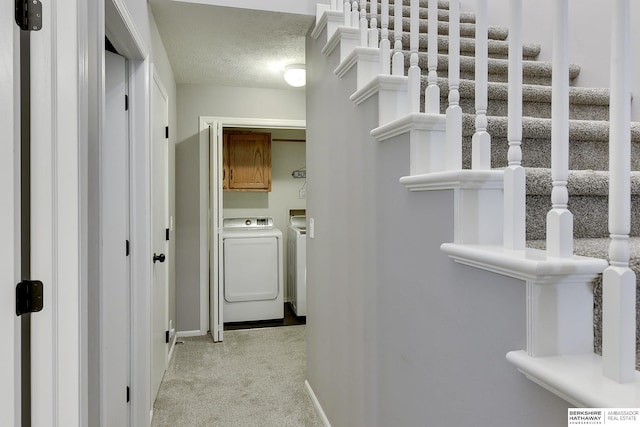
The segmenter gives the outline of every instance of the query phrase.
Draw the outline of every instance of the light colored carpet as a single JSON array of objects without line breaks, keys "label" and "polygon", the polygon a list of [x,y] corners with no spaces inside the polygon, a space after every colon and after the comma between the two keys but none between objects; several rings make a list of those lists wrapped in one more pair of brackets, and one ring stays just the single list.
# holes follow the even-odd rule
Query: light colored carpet
[{"label": "light colored carpet", "polygon": [[176,344],[173,357],[163,380],[154,408],[153,427],[207,426],[224,427],[323,426],[304,387],[306,368],[305,341],[306,325],[230,331],[225,332],[223,343],[213,343],[210,336],[183,338],[184,344]]}]

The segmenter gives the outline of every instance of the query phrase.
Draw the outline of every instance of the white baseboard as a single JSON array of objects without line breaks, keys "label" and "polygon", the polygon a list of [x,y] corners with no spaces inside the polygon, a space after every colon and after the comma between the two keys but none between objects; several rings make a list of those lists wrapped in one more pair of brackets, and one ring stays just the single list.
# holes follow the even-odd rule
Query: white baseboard
[{"label": "white baseboard", "polygon": [[168,360],[170,363],[172,356],[174,350],[177,339],[177,334],[176,334],[171,341],[170,348],[168,355]]},{"label": "white baseboard", "polygon": [[192,330],[190,331],[180,331],[176,332],[176,337],[188,337],[199,336],[206,335],[202,333],[201,330]]},{"label": "white baseboard", "polygon": [[306,390],[310,397],[319,416],[325,427],[332,427],[325,413],[311,386],[307,380],[305,380],[305,386]]}]

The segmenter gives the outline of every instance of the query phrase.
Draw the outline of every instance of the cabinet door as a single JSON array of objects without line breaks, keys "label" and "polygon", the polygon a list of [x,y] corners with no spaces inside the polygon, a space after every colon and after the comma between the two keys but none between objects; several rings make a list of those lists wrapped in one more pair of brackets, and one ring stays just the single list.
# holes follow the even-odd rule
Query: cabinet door
[{"label": "cabinet door", "polygon": [[230,133],[228,136],[228,156],[229,178],[229,189],[260,191],[271,191],[271,167],[270,148],[271,142],[269,133]]}]

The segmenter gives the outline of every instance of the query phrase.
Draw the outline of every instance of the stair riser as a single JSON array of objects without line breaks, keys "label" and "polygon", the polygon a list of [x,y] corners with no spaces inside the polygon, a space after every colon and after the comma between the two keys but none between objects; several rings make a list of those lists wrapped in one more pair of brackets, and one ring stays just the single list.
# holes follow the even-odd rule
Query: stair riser
[{"label": "stair riser", "polygon": [[[488,50],[489,58],[502,59],[508,59],[508,42],[497,40],[490,40],[488,44]],[[460,54],[463,56],[475,56],[475,39],[469,38],[460,38]],[[523,59],[528,60],[535,60],[539,54],[541,48],[537,45],[527,45],[523,47]],[[438,52],[442,54],[448,54],[449,48],[449,36],[438,35]],[[421,33],[419,39],[419,50],[427,52],[428,48],[428,34]],[[410,45],[410,34],[402,33],[402,45],[406,51]],[[390,30],[389,34],[389,38],[392,48],[395,41],[394,32]]]},{"label": "stair riser", "polygon": [[[475,23],[475,17],[474,13],[462,12],[460,14],[460,23]],[[448,10],[438,9],[438,20],[440,21],[449,22],[450,14]],[[419,19],[428,19],[428,7],[419,7]],[[402,6],[402,17],[410,18],[411,14],[410,10],[410,6]],[[389,7],[389,14],[391,20],[395,15],[395,11],[394,7]],[[378,13],[376,16],[380,25],[381,14],[380,16],[381,7],[378,3]],[[367,10],[367,18],[370,19],[370,4],[367,2],[366,12]]]},{"label": "stair riser", "polygon": [[[608,223],[608,196],[582,196],[570,194],[569,203],[569,209],[573,215],[575,238],[593,238],[609,236]],[[551,199],[550,195],[527,195],[527,215],[526,236],[528,240],[546,239],[546,217],[551,207]],[[640,211],[640,197],[632,195],[631,204],[632,213],[631,218],[631,234],[637,236],[640,232],[640,215],[634,215],[634,211]]]},{"label": "stair riser", "polygon": [[[593,106],[578,104],[570,104],[570,119],[583,120],[608,120],[609,110],[607,106]],[[551,118],[551,104],[538,102],[523,102],[523,115],[531,117]],[[489,99],[487,114],[490,116],[507,116],[508,112],[508,102],[505,100],[495,100]],[[460,98],[460,105],[464,113],[475,114],[475,98]],[[448,105],[448,98],[445,96],[441,96],[441,112],[445,112]],[[424,111],[424,98],[422,98],[421,105]],[[447,93],[441,91],[442,95]]]},{"label": "stair riser", "polygon": [[[494,40],[506,40],[508,35],[508,30],[503,27],[489,27],[488,32],[488,38]],[[475,24],[465,23],[460,23],[460,33],[461,37],[475,38]],[[449,27],[448,22],[438,22],[438,35],[449,35]],[[419,23],[419,33],[428,33],[428,21],[420,18]],[[403,18],[403,32],[410,32],[410,19],[406,18]],[[394,30],[395,26],[394,20],[390,20],[389,29]]]},{"label": "stair riser", "polygon": [[[449,1],[447,0],[439,0],[438,3],[438,9],[449,10]],[[419,0],[419,3],[420,7],[428,7],[428,0]],[[406,6],[410,6],[411,2],[411,0],[401,0],[401,3]],[[393,0],[389,0],[389,5],[394,5],[396,2]],[[381,4],[380,0],[377,4]]]},{"label": "stair riser", "polygon": [[[608,170],[608,141],[570,141],[569,158],[569,170]],[[551,163],[551,146],[549,140],[541,139],[530,139],[524,138],[522,142],[522,165],[526,167],[549,168]],[[493,168],[502,168],[507,166],[508,139],[504,136],[500,137],[492,136],[491,163]],[[463,168],[471,168],[471,136],[464,136],[463,141]],[[640,143],[633,142],[631,150],[631,170],[640,170]]]}]

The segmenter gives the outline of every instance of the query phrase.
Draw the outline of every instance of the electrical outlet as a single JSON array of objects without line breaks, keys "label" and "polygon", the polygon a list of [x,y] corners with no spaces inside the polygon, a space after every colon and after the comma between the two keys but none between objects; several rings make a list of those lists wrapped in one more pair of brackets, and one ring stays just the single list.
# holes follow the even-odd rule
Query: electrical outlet
[{"label": "electrical outlet", "polygon": [[299,199],[306,199],[306,188],[303,188],[299,190]]}]

